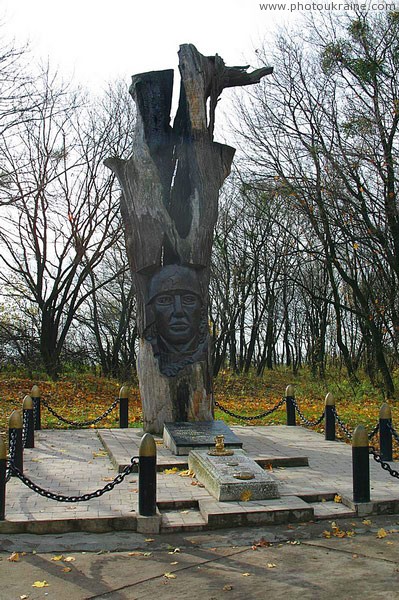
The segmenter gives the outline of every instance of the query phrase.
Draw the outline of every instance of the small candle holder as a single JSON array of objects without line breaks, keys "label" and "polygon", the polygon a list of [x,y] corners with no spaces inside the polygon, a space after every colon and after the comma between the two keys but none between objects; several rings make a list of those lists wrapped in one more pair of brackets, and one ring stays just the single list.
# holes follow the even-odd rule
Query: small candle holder
[{"label": "small candle holder", "polygon": [[224,445],[224,435],[216,435],[215,438],[215,447],[210,449],[208,453],[209,455],[214,456],[229,456],[234,454],[234,451],[230,449],[226,449]]}]

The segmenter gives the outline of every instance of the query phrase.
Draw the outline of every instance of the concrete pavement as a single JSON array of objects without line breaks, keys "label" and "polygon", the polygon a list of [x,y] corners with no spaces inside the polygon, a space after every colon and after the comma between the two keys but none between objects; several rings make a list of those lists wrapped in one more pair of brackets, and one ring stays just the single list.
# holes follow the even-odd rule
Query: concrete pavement
[{"label": "concrete pavement", "polygon": [[[399,533],[398,517],[386,516],[367,519],[356,518],[340,520],[337,529],[332,521],[274,526],[270,528],[247,528],[209,532],[162,534],[149,538],[136,533],[87,534],[77,533],[58,536],[20,535],[0,536],[0,600],[37,600],[42,599],[67,600],[89,600],[100,599],[121,600],[146,599],[159,595],[165,600],[185,599],[196,600],[287,598],[310,600],[346,600],[363,598],[392,599],[399,597]],[[13,551],[28,552],[18,555],[16,562],[10,560]],[[326,539],[324,531],[331,533],[332,537]],[[46,587],[31,587],[36,582]]]}]

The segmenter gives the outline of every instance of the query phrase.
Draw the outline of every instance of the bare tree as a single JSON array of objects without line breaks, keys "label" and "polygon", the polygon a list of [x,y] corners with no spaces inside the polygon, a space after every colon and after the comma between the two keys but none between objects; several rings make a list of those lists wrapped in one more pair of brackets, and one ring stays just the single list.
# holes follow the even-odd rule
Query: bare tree
[{"label": "bare tree", "polygon": [[[127,151],[127,135],[133,119],[133,113],[129,106],[122,106],[124,96],[111,88],[102,103],[91,103],[80,94],[58,86],[47,70],[35,84],[41,96],[40,119],[23,122],[11,138],[3,137],[3,151],[8,183],[8,193],[12,201],[1,220],[0,241],[2,252],[2,267],[0,279],[7,293],[38,308],[39,322],[37,334],[38,347],[46,372],[54,378],[59,374],[61,352],[72,323],[78,311],[96,289],[107,284],[107,279],[96,280],[96,271],[106,254],[120,237],[119,200],[113,186],[114,178],[103,166],[104,158],[115,152],[122,154]],[[93,285],[88,288],[83,285],[89,278]]]}]

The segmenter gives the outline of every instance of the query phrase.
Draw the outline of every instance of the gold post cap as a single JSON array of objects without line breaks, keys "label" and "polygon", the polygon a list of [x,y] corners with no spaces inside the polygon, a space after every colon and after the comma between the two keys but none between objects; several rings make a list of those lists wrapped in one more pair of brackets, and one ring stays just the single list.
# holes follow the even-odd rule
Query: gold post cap
[{"label": "gold post cap", "polygon": [[5,441],[4,436],[2,433],[0,436],[0,460],[8,458],[7,457],[7,449]]},{"label": "gold post cap", "polygon": [[19,410],[14,410],[11,414],[9,418],[9,428],[12,429],[22,429],[23,423],[22,416],[22,412]]},{"label": "gold post cap", "polygon": [[289,384],[286,388],[285,394],[286,392],[286,397],[294,397],[295,393],[295,389],[293,385]]},{"label": "gold post cap", "polygon": [[30,395],[26,395],[24,398],[23,403],[23,409],[26,410],[33,409],[33,401],[31,396]]},{"label": "gold post cap", "polygon": [[153,437],[150,433],[145,433],[141,440],[139,451],[139,457],[156,457],[156,446],[155,441]]},{"label": "gold post cap", "polygon": [[40,390],[38,386],[37,385],[33,385],[30,395],[32,398],[36,398],[40,397]]},{"label": "gold post cap", "polygon": [[355,429],[352,438],[352,446],[355,447],[368,447],[369,445],[368,435],[367,431],[363,425],[358,425]]},{"label": "gold post cap", "polygon": [[379,419],[384,419],[388,420],[392,418],[391,408],[388,403],[383,403],[380,409],[379,415]]},{"label": "gold post cap", "polygon": [[335,406],[335,399],[332,393],[330,392],[328,392],[325,398],[325,405],[328,406]]},{"label": "gold post cap", "polygon": [[120,388],[119,397],[120,398],[129,398],[129,391],[130,391],[128,386],[124,385]]}]

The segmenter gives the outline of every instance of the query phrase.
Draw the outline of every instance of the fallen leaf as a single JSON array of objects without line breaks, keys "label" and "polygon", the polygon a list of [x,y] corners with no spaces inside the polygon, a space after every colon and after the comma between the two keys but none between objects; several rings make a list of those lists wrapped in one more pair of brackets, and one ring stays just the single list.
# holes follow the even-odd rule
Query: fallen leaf
[{"label": "fallen leaf", "polygon": [[71,572],[72,570],[72,568],[70,567],[64,567],[60,570],[63,572]]},{"label": "fallen leaf", "polygon": [[384,528],[380,528],[377,533],[376,536],[376,537],[380,539],[384,538],[388,535],[385,529]]},{"label": "fallen leaf", "polygon": [[191,511],[187,510],[182,510],[181,509],[180,514],[187,514]]},{"label": "fallen leaf", "polygon": [[166,572],[168,573],[164,573],[164,577],[168,578],[169,579],[175,579],[176,577],[176,575],[172,573]]},{"label": "fallen leaf", "polygon": [[179,476],[182,477],[194,477],[195,475],[194,471],[191,470],[191,469],[187,469],[189,470],[186,470],[179,472]]},{"label": "fallen leaf", "polygon": [[260,540],[256,541],[253,542],[252,548],[253,550],[257,550],[258,547],[267,547],[271,546],[271,543],[267,541],[262,537]]},{"label": "fallen leaf", "polygon": [[342,497],[338,494],[337,493],[334,497],[334,502],[337,503],[342,503]]},{"label": "fallen leaf", "polygon": [[247,577],[251,575],[251,573],[247,572],[243,573],[242,572],[242,576]]},{"label": "fallen leaf", "polygon": [[229,591],[233,590],[233,586],[229,584],[226,584],[225,586],[224,584],[223,591]]},{"label": "fallen leaf", "polygon": [[161,440],[155,440],[155,444],[157,445],[161,445],[159,446],[163,445],[163,441]]},{"label": "fallen leaf", "polygon": [[178,561],[174,561],[169,564],[171,565],[177,565],[178,563]]},{"label": "fallen leaf", "polygon": [[162,472],[165,474],[174,474],[178,472],[180,470],[176,467],[173,467],[169,469],[166,469]]},{"label": "fallen leaf", "polygon": [[39,588],[47,587],[50,585],[46,582],[48,581],[43,580],[45,581],[35,581],[32,585],[32,587]]},{"label": "fallen leaf", "polygon": [[8,561],[13,562],[18,562],[20,560],[20,556],[18,552],[14,552],[8,557]]},{"label": "fallen leaf", "polygon": [[137,551],[133,551],[128,553],[128,556],[140,556],[144,554],[143,552]]},{"label": "fallen leaf", "polygon": [[174,548],[173,550],[168,552],[168,554],[174,554],[179,553],[181,552],[180,548]]},{"label": "fallen leaf", "polygon": [[152,538],[147,538],[146,537],[145,542],[151,543],[149,542],[153,542],[156,541]]},{"label": "fallen leaf", "polygon": [[20,596],[20,600],[28,600],[29,596],[28,598],[28,595],[24,595],[26,594]]},{"label": "fallen leaf", "polygon": [[246,502],[250,500],[252,496],[252,492],[249,490],[245,490],[241,493],[240,498],[240,499],[242,502]]},{"label": "fallen leaf", "polygon": [[270,568],[276,568],[277,565],[274,563],[267,563],[267,567]]},{"label": "fallen leaf", "polygon": [[322,533],[323,537],[327,539],[331,538],[332,534],[330,531],[326,530],[325,529]]},{"label": "fallen leaf", "polygon": [[104,477],[103,476],[102,481],[106,482],[110,482],[114,480],[113,479],[112,477]]},{"label": "fallen leaf", "polygon": [[72,562],[76,560],[75,557],[69,556],[63,559],[65,563],[66,562]]},{"label": "fallen leaf", "polygon": [[145,557],[147,557],[152,556],[152,552],[144,552],[143,555]]},{"label": "fallen leaf", "polygon": [[361,522],[365,525],[370,526],[372,523],[372,521],[368,519],[365,519]]},{"label": "fallen leaf", "polygon": [[51,558],[51,561],[59,561],[63,560],[64,556],[62,555],[56,555]]}]

